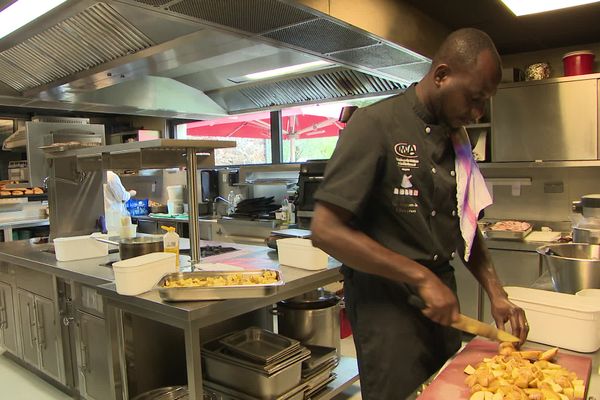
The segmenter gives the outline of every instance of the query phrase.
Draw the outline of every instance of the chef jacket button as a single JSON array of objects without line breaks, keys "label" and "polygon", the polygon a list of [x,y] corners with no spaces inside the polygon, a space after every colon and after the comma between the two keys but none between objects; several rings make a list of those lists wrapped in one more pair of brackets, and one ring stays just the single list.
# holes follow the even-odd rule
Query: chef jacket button
[{"label": "chef jacket button", "polygon": [[437,173],[435,172],[437,172],[435,167],[434,166],[431,170],[432,173],[435,174]]},{"label": "chef jacket button", "polygon": [[433,217],[438,213],[434,210],[431,211],[431,216]]},{"label": "chef jacket button", "polygon": [[456,173],[453,169],[451,172],[450,170],[450,175],[453,176],[457,175],[456,174]]},{"label": "chef jacket button", "polygon": [[451,216],[456,216],[457,214],[456,210],[453,210],[451,214],[453,215]]},{"label": "chef jacket button", "polygon": [[430,133],[431,132],[431,128],[428,126],[425,127],[425,132],[428,133]]},{"label": "chef jacket button", "polygon": [[456,252],[453,251],[451,254],[451,258],[454,259],[456,255]]},{"label": "chef jacket button", "polygon": [[437,253],[436,255],[435,253],[433,256],[433,261],[437,261],[438,257]]}]

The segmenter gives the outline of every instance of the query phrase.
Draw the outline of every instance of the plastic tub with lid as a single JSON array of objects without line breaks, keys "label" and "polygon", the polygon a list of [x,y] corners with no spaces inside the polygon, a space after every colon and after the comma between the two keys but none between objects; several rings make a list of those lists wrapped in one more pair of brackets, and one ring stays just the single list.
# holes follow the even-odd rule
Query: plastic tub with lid
[{"label": "plastic tub with lid", "polygon": [[588,50],[583,50],[579,51],[570,52],[564,55],[563,58],[564,76],[571,76],[589,74],[593,73],[594,57],[594,53]]},{"label": "plastic tub with lid", "polygon": [[290,238],[276,240],[277,245],[279,261],[281,265],[289,266],[299,268],[310,270],[317,270],[327,268],[328,262],[328,254],[318,248],[313,246],[311,239],[291,238]]},{"label": "plastic tub with lid", "polygon": [[117,262],[113,263],[113,269],[115,277],[115,282],[117,293],[124,295],[137,295],[145,292],[153,288],[164,275],[168,273],[179,272],[176,263],[176,257],[174,253],[158,252],[151,253]]}]

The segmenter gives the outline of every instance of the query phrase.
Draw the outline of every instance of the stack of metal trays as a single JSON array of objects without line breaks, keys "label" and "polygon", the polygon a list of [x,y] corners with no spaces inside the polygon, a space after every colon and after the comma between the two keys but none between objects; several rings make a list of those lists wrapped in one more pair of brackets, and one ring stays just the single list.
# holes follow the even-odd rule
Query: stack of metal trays
[{"label": "stack of metal trays", "polygon": [[307,385],[306,396],[307,400],[311,396],[318,393],[332,381],[335,377],[333,371],[337,366],[339,362],[337,354],[336,348],[330,347],[311,345],[306,346],[311,351],[311,355],[310,359],[304,361],[302,365],[302,382]]},{"label": "stack of metal trays", "polygon": [[300,385],[301,381],[302,362],[310,358],[310,351],[295,340],[281,336],[260,328],[252,327],[205,344],[202,348],[203,370],[206,380],[246,394],[257,398],[271,400],[278,399]]},{"label": "stack of metal trays", "polygon": [[[226,386],[204,380],[203,385],[205,392],[209,392],[215,394],[219,400],[263,400],[263,398],[252,396]],[[300,384],[280,396],[271,398],[271,400],[304,400],[307,387],[305,384]]]}]

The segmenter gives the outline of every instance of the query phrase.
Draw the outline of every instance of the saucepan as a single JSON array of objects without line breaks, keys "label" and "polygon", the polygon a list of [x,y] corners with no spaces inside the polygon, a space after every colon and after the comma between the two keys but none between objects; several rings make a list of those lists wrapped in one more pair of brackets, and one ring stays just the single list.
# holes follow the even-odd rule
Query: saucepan
[{"label": "saucepan", "polygon": [[164,251],[163,240],[162,236],[142,236],[144,237],[128,238],[114,240],[110,240],[98,237],[94,237],[95,240],[113,245],[118,246],[121,260],[123,260],[151,253]]}]

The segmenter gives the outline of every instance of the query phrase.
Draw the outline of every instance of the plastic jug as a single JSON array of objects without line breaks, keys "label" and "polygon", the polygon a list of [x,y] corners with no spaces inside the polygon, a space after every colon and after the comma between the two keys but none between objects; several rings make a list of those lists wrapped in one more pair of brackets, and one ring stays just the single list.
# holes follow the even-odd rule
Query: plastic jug
[{"label": "plastic jug", "polygon": [[163,237],[164,252],[174,253],[176,256],[176,265],[179,266],[179,235],[175,232],[176,228],[167,226],[161,226],[161,228],[167,232]]}]

